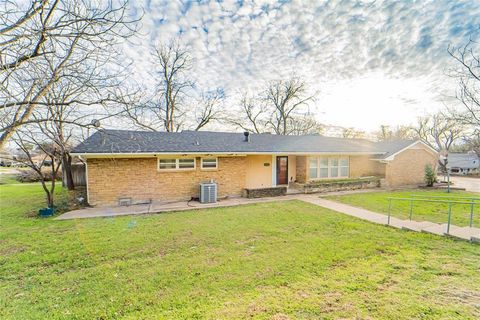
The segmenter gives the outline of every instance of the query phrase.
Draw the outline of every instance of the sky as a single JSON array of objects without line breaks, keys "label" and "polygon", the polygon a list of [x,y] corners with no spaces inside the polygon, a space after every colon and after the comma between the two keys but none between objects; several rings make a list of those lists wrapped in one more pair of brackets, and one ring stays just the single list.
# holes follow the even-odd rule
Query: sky
[{"label": "sky", "polygon": [[447,52],[447,45],[463,45],[480,31],[480,0],[389,1],[207,1],[144,0],[131,2],[133,15],[144,13],[138,38],[126,50],[135,63],[134,76],[148,84],[148,73],[151,68],[148,49],[152,44],[166,42],[177,36],[191,51],[195,62],[190,74],[201,88],[211,90],[219,88],[226,93],[225,109],[234,109],[238,104],[238,95],[245,90],[254,92],[272,80],[284,79],[294,74],[304,79],[316,97],[311,109],[319,122],[371,131],[382,125],[395,126],[414,122],[416,117],[456,103],[454,98],[456,82],[447,75],[454,62]]}]

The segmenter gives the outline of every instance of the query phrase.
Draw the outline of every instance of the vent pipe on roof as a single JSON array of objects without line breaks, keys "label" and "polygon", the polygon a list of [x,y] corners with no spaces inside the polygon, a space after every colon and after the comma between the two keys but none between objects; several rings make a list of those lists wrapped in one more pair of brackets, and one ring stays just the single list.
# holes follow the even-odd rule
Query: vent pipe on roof
[{"label": "vent pipe on roof", "polygon": [[249,132],[245,131],[247,132],[244,132],[244,140],[245,142],[249,142],[250,141]]}]

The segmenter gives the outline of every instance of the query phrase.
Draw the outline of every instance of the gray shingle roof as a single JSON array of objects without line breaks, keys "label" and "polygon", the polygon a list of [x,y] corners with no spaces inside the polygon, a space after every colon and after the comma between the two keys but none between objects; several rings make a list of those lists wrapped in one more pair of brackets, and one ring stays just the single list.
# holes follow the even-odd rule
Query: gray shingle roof
[{"label": "gray shingle roof", "polygon": [[314,153],[371,153],[378,154],[378,158],[383,158],[404,148],[414,142],[410,140],[393,141],[388,143],[377,143],[363,139],[351,139],[328,137],[317,135],[291,136],[284,136],[268,134],[250,134],[250,141],[245,143],[243,133],[196,131],[185,131],[176,133],[117,130],[100,130],[73,149],[72,153],[78,154],[99,153],[109,154],[114,153],[208,153],[224,152],[231,153]]},{"label": "gray shingle roof", "polygon": [[448,168],[452,168],[473,169],[480,168],[480,161],[478,157],[475,153],[450,153],[448,156],[448,162],[447,166]]}]

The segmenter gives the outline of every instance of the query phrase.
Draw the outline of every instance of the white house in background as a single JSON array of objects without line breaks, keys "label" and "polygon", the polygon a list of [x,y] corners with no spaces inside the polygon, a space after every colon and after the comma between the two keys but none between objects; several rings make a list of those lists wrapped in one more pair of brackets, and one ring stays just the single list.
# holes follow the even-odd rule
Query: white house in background
[{"label": "white house in background", "polygon": [[456,174],[460,174],[467,175],[465,174],[475,173],[480,171],[480,160],[477,155],[478,154],[472,153],[450,153],[448,156],[448,161],[447,168],[450,173]]}]

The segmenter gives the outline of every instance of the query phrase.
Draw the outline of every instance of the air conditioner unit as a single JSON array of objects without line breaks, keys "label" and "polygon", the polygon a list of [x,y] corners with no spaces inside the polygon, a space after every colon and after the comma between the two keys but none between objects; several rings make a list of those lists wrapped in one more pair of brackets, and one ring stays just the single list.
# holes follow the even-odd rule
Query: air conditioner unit
[{"label": "air conditioner unit", "polygon": [[217,184],[214,182],[210,182],[208,183],[200,183],[200,195],[199,199],[201,203],[212,203],[217,202]]}]

